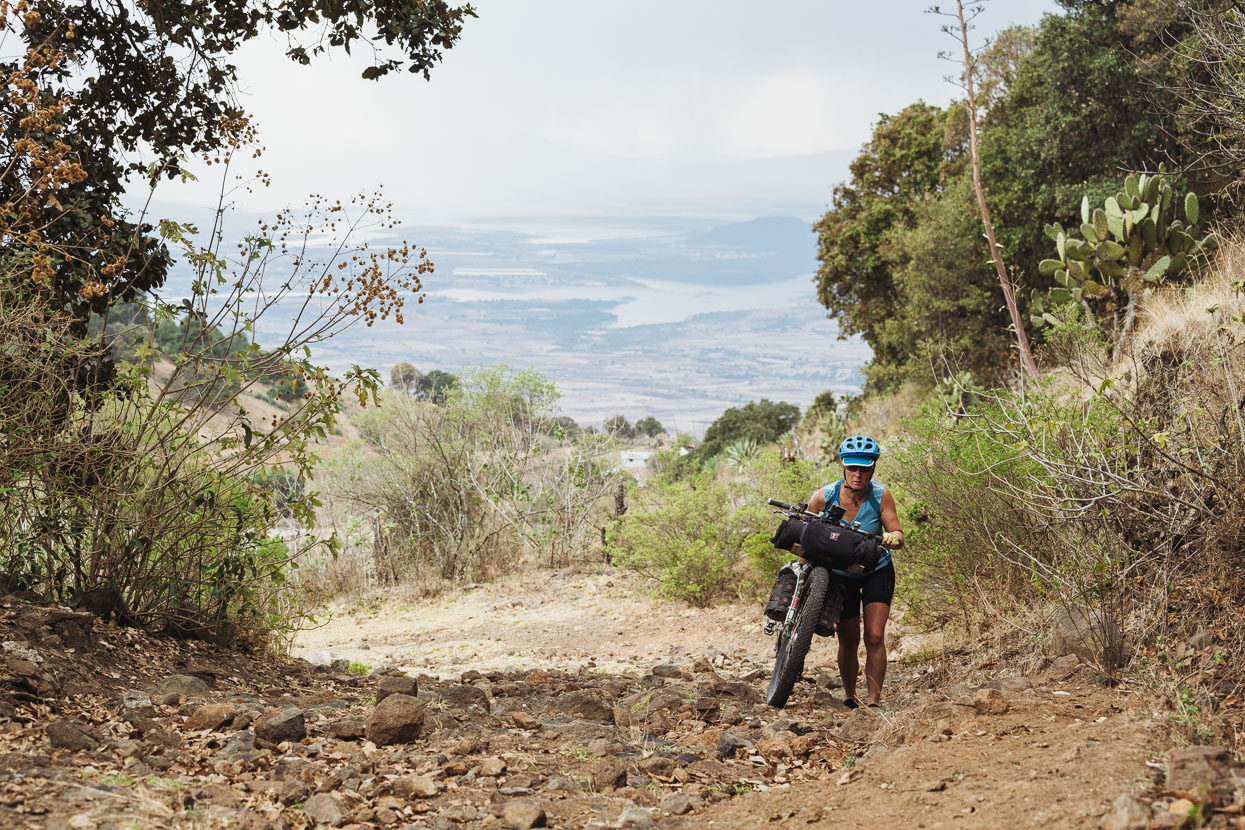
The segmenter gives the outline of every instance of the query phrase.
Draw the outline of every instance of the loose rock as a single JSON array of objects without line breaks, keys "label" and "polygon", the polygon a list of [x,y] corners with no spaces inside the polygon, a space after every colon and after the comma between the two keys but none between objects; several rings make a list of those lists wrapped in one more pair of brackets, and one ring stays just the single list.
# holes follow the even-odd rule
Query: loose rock
[{"label": "loose rock", "polygon": [[185,729],[191,731],[214,730],[218,729],[231,721],[236,713],[235,708],[228,704],[219,703],[215,704],[204,704],[197,707],[185,723]]},{"label": "loose rock", "polygon": [[618,821],[618,827],[622,830],[639,830],[653,826],[653,815],[650,809],[633,805],[624,809]]},{"label": "loose rock", "polygon": [[681,815],[692,812],[700,806],[701,800],[696,797],[686,793],[675,793],[666,797],[661,803],[661,809],[672,814]]},{"label": "loose rock", "polygon": [[92,749],[99,745],[103,738],[101,733],[94,727],[81,721],[65,719],[51,722],[47,727],[46,732],[52,747],[74,751],[82,751]]},{"label": "loose rock", "polygon": [[404,798],[430,798],[435,796],[438,790],[435,781],[427,775],[403,776],[395,780],[392,785],[394,794]]},{"label": "loose rock", "polygon": [[421,735],[425,714],[424,706],[418,699],[402,694],[392,694],[377,705],[367,723],[365,732],[367,739],[380,746],[413,741]]},{"label": "loose rock", "polygon": [[1150,825],[1151,811],[1141,801],[1131,794],[1123,794],[1116,799],[1109,811],[1103,816],[1098,825],[1101,830],[1142,830]]},{"label": "loose rock", "polygon": [[310,796],[303,805],[303,811],[314,823],[335,824],[347,815],[347,812],[343,798],[335,793],[322,793]]},{"label": "loose rock", "polygon": [[258,738],[273,743],[279,743],[285,741],[297,742],[306,737],[307,733],[303,711],[296,706],[286,706],[263,715],[254,725],[254,730]]},{"label": "loose rock", "polygon": [[415,678],[404,675],[387,675],[380,679],[377,686],[376,697],[378,703],[393,694],[403,694],[415,698],[418,694],[418,684]]},{"label": "loose rock", "polygon": [[1056,616],[1049,642],[1049,652],[1051,656],[1075,655],[1084,662],[1102,669],[1118,668],[1126,662],[1123,633],[1114,616],[1105,611],[1084,606],[1073,606],[1062,611]]},{"label": "loose rock", "polygon": [[1008,711],[1009,705],[1002,692],[995,688],[986,688],[976,691],[973,700],[973,706],[978,712],[987,714],[1000,715]]},{"label": "loose rock", "polygon": [[164,679],[157,687],[157,691],[160,696],[182,696],[205,695],[210,691],[207,683],[199,677],[181,674],[175,674]]},{"label": "loose rock", "polygon": [[502,815],[503,819],[522,830],[535,827],[546,827],[547,817],[545,811],[537,802],[523,799],[517,799],[506,803],[503,808]]},{"label": "loose rock", "polygon": [[606,758],[592,764],[589,769],[594,786],[599,791],[609,791],[626,785],[627,771],[626,765],[620,760],[616,758]]}]

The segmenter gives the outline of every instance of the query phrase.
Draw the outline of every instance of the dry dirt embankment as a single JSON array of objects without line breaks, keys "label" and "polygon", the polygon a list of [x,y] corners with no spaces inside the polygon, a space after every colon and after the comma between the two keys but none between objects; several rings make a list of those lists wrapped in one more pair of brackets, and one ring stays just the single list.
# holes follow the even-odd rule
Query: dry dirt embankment
[{"label": "dry dirt embankment", "polygon": [[377,674],[359,678],[332,668],[264,661],[99,625],[87,634],[80,618],[12,603],[0,607],[5,724],[0,725],[0,826],[52,828],[161,827],[472,827],[815,826],[894,819],[925,827],[1095,826],[1120,793],[1151,791],[1160,733],[1146,708],[1125,691],[1102,688],[1066,661],[1028,678],[996,676],[993,691],[947,686],[919,666],[896,663],[883,712],[845,710],[830,666],[831,644],[820,639],[791,706],[777,713],[761,703],[771,642],[760,635],[757,609],[729,606],[694,612],[637,594],[634,583],[614,573],[519,580],[472,590],[413,611],[394,604],[342,615],[300,639],[298,650],[369,662]]}]

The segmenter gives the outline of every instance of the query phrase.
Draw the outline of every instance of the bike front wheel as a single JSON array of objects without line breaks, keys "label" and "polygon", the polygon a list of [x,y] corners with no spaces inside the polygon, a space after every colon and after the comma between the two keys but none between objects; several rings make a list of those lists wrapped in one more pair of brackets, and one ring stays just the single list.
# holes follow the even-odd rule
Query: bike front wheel
[{"label": "bike front wheel", "polygon": [[765,703],[774,708],[783,708],[802,674],[806,656],[809,650],[829,585],[829,573],[823,566],[812,567],[809,577],[807,589],[798,609],[795,624],[791,631],[780,633],[776,649],[775,663]]}]

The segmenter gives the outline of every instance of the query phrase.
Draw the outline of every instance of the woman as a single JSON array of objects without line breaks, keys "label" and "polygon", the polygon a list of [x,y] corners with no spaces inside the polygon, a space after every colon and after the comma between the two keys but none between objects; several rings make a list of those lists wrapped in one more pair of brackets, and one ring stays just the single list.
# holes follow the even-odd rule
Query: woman
[{"label": "woman", "polygon": [[845,597],[837,628],[839,641],[838,661],[847,707],[854,709],[860,705],[856,696],[856,685],[859,672],[858,648],[861,636],[861,616],[863,610],[866,657],[865,670],[868,706],[879,708],[887,661],[885,634],[895,583],[895,573],[890,550],[902,548],[904,539],[894,500],[889,488],[872,480],[881,449],[875,439],[862,435],[853,435],[843,441],[838,451],[843,468],[843,478],[816,491],[809,499],[808,510],[819,514],[836,505],[844,509],[842,524],[882,536],[882,543],[887,549],[872,572],[855,576],[836,570],[831,572],[844,589]]}]

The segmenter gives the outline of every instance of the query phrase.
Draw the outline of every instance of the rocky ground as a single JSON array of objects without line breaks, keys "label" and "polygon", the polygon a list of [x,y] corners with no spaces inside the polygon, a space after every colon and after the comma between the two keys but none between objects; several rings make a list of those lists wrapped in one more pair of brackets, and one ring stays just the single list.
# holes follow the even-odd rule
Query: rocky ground
[{"label": "rocky ground", "polygon": [[[426,608],[421,635],[411,638],[396,608],[384,606],[338,616],[299,642],[299,651],[330,660],[329,665],[259,659],[195,643],[160,639],[64,610],[0,601],[0,827],[60,828],[549,827],[797,827],[902,820],[917,827],[1143,827],[1238,821],[1242,773],[1228,755],[1204,749],[1169,752],[1162,716],[1126,686],[1106,687],[1074,656],[1029,660],[1026,674],[983,660],[959,680],[912,658],[896,661],[884,710],[847,710],[828,662],[829,642],[818,641],[809,673],[784,711],[762,705],[769,640],[735,622],[751,617],[751,609],[727,607],[692,613],[639,595],[617,574],[599,574],[479,588]],[[341,655],[372,656],[371,675],[358,676],[343,671]],[[694,635],[709,630],[720,644],[738,626],[731,649],[709,646]],[[625,642],[610,660],[596,660],[606,642]],[[543,620],[524,618],[548,603]],[[484,611],[480,632],[467,619]]]}]

